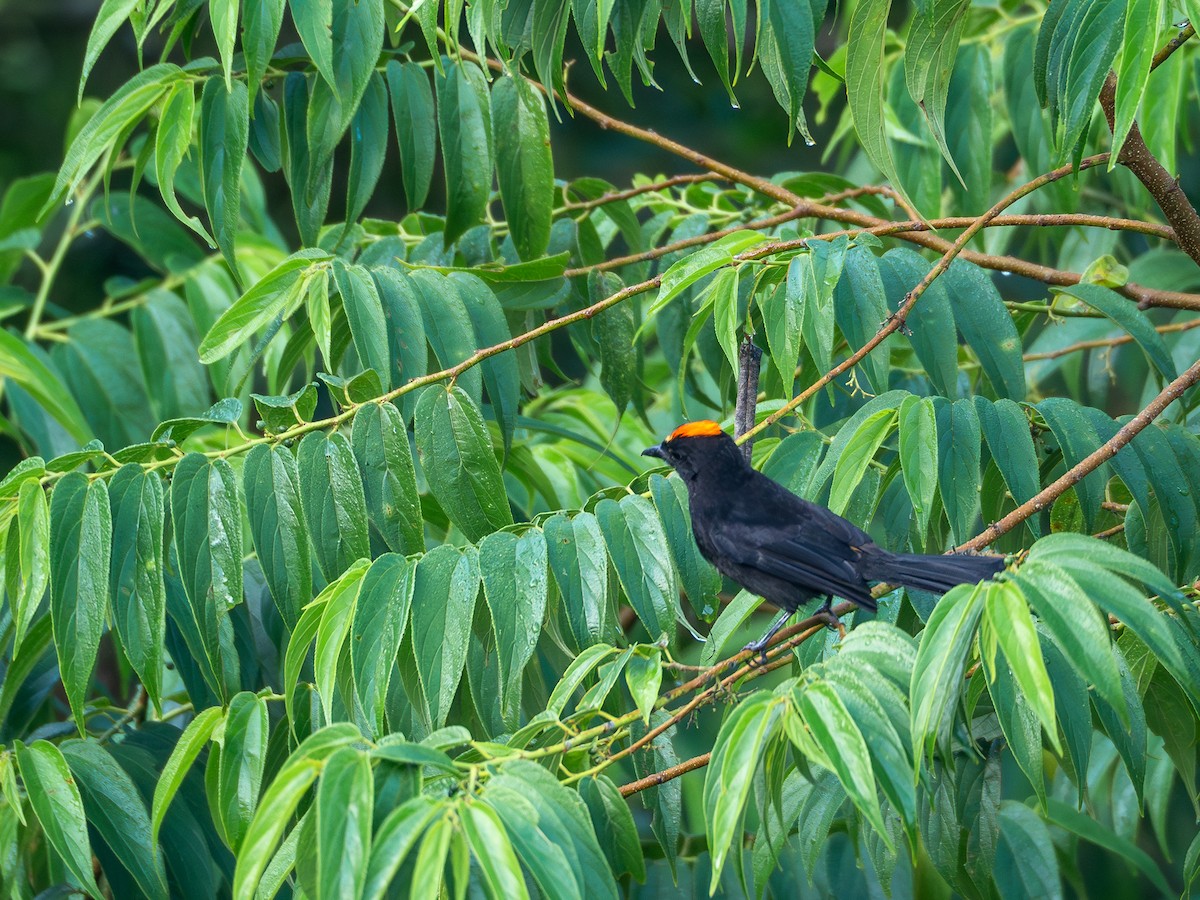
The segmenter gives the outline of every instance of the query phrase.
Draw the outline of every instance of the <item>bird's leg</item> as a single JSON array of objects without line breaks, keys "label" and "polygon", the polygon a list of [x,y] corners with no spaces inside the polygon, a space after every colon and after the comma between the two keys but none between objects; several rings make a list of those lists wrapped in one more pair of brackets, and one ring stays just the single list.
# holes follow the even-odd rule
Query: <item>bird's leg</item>
[{"label": "bird's leg", "polygon": [[763,637],[746,645],[742,651],[753,651],[760,654],[762,664],[765,664],[767,660],[766,653],[766,647],[774,636],[778,633],[793,613],[784,609],[773,623]]},{"label": "bird's leg", "polygon": [[832,595],[826,595],[824,604],[820,607],[814,615],[814,617],[823,619],[826,623],[828,627],[836,629],[839,634],[839,638],[844,640],[846,634],[846,630],[839,617],[833,613],[831,608],[832,602]]}]

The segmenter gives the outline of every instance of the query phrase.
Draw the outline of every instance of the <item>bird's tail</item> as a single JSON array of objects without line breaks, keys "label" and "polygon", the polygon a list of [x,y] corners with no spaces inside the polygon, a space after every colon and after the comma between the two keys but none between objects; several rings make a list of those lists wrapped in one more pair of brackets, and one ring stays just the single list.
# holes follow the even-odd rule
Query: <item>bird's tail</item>
[{"label": "bird's tail", "polygon": [[871,580],[877,580],[942,594],[959,584],[973,584],[991,577],[1004,570],[1005,562],[1002,557],[967,555],[932,555],[884,553],[871,562],[870,570],[864,573]]}]

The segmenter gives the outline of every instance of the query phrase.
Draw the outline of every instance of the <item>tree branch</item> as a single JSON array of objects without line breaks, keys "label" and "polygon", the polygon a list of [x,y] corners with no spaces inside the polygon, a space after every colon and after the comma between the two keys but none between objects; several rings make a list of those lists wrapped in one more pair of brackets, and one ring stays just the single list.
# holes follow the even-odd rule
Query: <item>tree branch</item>
[{"label": "tree branch", "polygon": [[676,765],[621,786],[619,789],[622,796],[627,797],[653,786],[657,786],[679,777],[684,774],[707,765],[713,753],[709,752],[692,758]]},{"label": "tree branch", "polygon": [[[1175,231],[1179,247],[1200,266],[1200,217],[1176,179],[1161,164],[1146,145],[1138,124],[1135,120],[1118,155],[1117,163],[1129,169],[1143,185],[1162,211],[1165,218]],[[1102,88],[1099,99],[1110,130],[1114,128],[1117,79],[1115,73],[1110,72]],[[1152,64],[1152,71],[1195,33],[1193,22],[1156,55]]]}]

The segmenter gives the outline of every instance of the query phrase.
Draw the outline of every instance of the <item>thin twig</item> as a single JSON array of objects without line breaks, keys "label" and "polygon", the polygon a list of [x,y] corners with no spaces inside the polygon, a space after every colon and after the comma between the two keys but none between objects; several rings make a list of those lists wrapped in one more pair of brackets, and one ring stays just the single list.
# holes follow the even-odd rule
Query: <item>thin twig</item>
[{"label": "thin twig", "polygon": [[[1091,349],[1108,348],[1132,342],[1133,336],[1126,334],[1111,338],[1078,342],[1055,350],[1036,353],[1031,353],[1023,355],[1023,361],[1028,362],[1055,359],[1066,355]],[[1157,326],[1155,330],[1161,333],[1174,333],[1186,331],[1196,327],[1200,327],[1200,318],[1182,322]]]},{"label": "thin twig", "polygon": [[677,186],[688,185],[721,180],[720,176],[713,173],[702,173],[673,176],[662,180],[624,190],[609,192],[590,200],[565,203],[559,210],[570,212],[588,210],[611,203],[628,200],[641,195]]},{"label": "thin twig", "polygon": [[627,797],[653,786],[657,786],[679,777],[684,774],[707,765],[713,753],[709,752],[692,758],[676,765],[621,786],[619,789],[622,796]]}]

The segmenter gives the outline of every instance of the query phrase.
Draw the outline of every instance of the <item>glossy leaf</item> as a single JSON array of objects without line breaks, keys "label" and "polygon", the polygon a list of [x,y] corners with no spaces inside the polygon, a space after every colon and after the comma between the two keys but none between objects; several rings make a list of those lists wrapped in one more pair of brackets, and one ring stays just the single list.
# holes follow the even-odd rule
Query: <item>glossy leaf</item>
[{"label": "glossy leaf", "polygon": [[445,179],[448,188],[446,225],[444,237],[447,244],[454,242],[468,229],[483,220],[491,190],[493,161],[491,105],[483,74],[472,62],[460,61],[435,74],[438,122]]},{"label": "glossy leaf", "polygon": [[97,896],[103,895],[94,880],[91,849],[82,799],[67,762],[59,748],[43,739],[26,746],[18,742],[15,748],[15,755],[31,806],[48,841],[65,865],[76,885]]},{"label": "glossy leaf", "polygon": [[409,437],[400,412],[390,403],[365,405],[355,416],[351,439],[351,445],[362,477],[367,513],[372,530],[389,549],[398,553],[413,553],[424,549],[423,522]]},{"label": "glossy leaf", "polygon": [[444,544],[426,554],[417,565],[412,604],[411,637],[429,719],[434,729],[444,725],[465,666],[472,617],[480,584],[480,567],[477,555],[473,549],[463,552]]},{"label": "glossy leaf", "polygon": [[250,451],[244,465],[244,487],[251,537],[274,603],[287,628],[294,627],[305,604],[311,599],[312,589],[307,529],[300,494],[300,477],[295,458],[289,449],[259,445]]},{"label": "glossy leaf", "polygon": [[660,553],[665,541],[661,523],[650,502],[631,494],[618,501],[604,499],[596,506],[596,515],[611,559],[624,592],[653,641],[659,640],[664,633],[673,643],[676,618],[681,615],[678,603],[678,590],[674,570]]},{"label": "glossy leaf", "polygon": [[113,537],[110,589],[112,621],[124,652],[157,709],[162,709],[162,671],[165,634],[164,534],[165,508],[163,483],[157,474],[144,472],[140,466],[130,464],[119,469],[109,483]]},{"label": "glossy leaf", "polygon": [[50,516],[51,617],[62,682],[80,735],[86,733],[85,701],[109,607],[109,566],[112,543],[112,520],[107,487],[104,481],[90,482],[82,473],[70,473],[57,483],[51,499]]},{"label": "glossy leaf", "polygon": [[397,141],[399,147],[405,196],[408,209],[420,209],[424,204],[432,181],[437,133],[433,94],[429,76],[423,68],[414,62],[401,63],[395,60],[389,60],[386,71]]},{"label": "glossy leaf", "polygon": [[297,450],[300,496],[316,561],[326,580],[331,581],[345,571],[356,560],[370,556],[365,495],[357,464],[349,440],[338,431],[327,436],[314,432],[305,436]]},{"label": "glossy leaf", "polygon": [[449,391],[435,386],[422,394],[415,413],[417,450],[431,491],[451,520],[469,539],[476,540],[489,533],[513,522],[491,440],[478,410],[461,388],[454,386]]},{"label": "glossy leaf", "polygon": [[[492,111],[494,127],[506,137],[496,143],[496,164],[500,195],[515,247],[521,260],[530,260],[543,255],[549,242],[554,184],[548,120],[543,99],[526,79],[518,75],[496,79],[492,89]],[[565,29],[566,17],[564,12],[562,22]],[[558,57],[561,63],[561,40]]]}]

